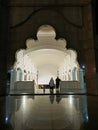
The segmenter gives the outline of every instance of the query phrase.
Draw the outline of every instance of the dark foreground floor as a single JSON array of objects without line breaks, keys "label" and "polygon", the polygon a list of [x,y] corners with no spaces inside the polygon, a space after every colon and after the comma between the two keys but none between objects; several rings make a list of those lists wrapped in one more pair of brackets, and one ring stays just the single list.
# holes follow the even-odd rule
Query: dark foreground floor
[{"label": "dark foreground floor", "polygon": [[0,98],[0,130],[98,130],[98,97],[96,96],[76,95],[54,95],[50,94],[52,95],[31,95],[7,96],[6,97],[2,96]]}]

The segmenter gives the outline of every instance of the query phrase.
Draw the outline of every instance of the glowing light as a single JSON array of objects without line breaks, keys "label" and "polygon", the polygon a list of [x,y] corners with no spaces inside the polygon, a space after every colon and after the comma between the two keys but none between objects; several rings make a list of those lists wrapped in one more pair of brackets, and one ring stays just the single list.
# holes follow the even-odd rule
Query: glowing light
[{"label": "glowing light", "polygon": [[8,117],[6,117],[5,120],[8,121]]},{"label": "glowing light", "polygon": [[85,65],[82,65],[82,68],[85,69]]},{"label": "glowing light", "polygon": [[73,98],[71,94],[69,97],[69,103],[72,107],[73,102]]},{"label": "glowing light", "polygon": [[85,115],[85,121],[88,122],[89,121],[89,117],[87,112]]},{"label": "glowing light", "polygon": [[25,109],[26,105],[26,98],[28,97],[24,96],[23,96],[22,100],[23,104],[23,109]]},{"label": "glowing light", "polygon": [[86,115],[86,119],[87,123],[89,119],[88,116],[89,115]]},{"label": "glowing light", "polygon": [[5,119],[5,123],[7,124],[9,120],[8,116],[6,116]]}]

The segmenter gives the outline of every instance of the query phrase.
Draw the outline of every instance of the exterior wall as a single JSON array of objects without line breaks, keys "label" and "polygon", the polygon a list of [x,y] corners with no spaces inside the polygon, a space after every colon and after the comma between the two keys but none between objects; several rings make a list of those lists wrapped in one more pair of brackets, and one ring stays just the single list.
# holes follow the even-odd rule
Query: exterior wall
[{"label": "exterior wall", "polygon": [[[0,82],[2,87],[0,87],[1,92],[5,93],[5,88],[6,74],[6,61],[8,69],[13,66],[13,65],[15,61],[15,53],[18,49],[22,49],[25,48],[25,43],[26,39],[33,37],[36,39],[36,36],[37,30],[41,25],[48,24],[54,27],[57,33],[56,39],[63,37],[67,40],[68,48],[71,48],[76,50],[78,54],[78,58],[79,64],[85,63],[86,65],[86,77],[87,87],[88,92],[96,94],[97,90],[96,89],[96,82],[95,77],[96,73],[95,62],[94,58],[95,58],[94,54],[93,39],[92,24],[91,9],[90,4],[91,0],[73,0],[75,1],[69,0],[44,0],[42,1],[38,0],[34,1],[30,0],[11,0],[8,6],[4,6],[8,3],[6,1],[4,4],[4,0],[3,1],[2,5],[0,5],[1,17],[1,25],[0,23],[1,28],[0,30],[2,35],[0,39],[0,43],[2,43],[2,45],[0,55],[0,60],[3,61],[1,66],[0,67],[1,76],[0,78]],[[10,27],[9,34],[10,32],[9,44],[5,43],[8,43],[8,22],[7,24],[8,18],[8,7],[10,10],[10,22],[9,20]],[[5,45],[7,46],[8,45],[8,50],[5,49]]]},{"label": "exterior wall", "polygon": [[83,43],[85,56],[86,62],[86,76],[87,92],[90,93],[96,93],[97,95],[97,87],[96,82],[97,84],[96,79],[96,71],[95,60],[94,45],[93,29],[92,26],[93,26],[92,24],[91,5],[87,5],[89,6],[83,7],[83,12],[84,20],[83,18],[84,22],[84,31],[83,35],[84,33]]}]

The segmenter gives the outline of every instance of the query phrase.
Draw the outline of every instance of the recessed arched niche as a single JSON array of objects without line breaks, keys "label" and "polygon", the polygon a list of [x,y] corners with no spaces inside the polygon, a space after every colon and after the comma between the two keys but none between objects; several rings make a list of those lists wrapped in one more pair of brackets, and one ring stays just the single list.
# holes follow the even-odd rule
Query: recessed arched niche
[{"label": "recessed arched niche", "polygon": [[[55,79],[58,75],[62,81],[72,81],[74,80],[79,81],[79,70],[80,68],[77,59],[77,54],[75,50],[66,48],[67,43],[66,39],[61,38],[57,39],[56,38],[56,32],[54,28],[52,26],[48,25],[43,25],[38,29],[37,34],[37,40],[36,40],[32,38],[28,38],[26,41],[26,49],[21,49],[16,52],[16,60],[14,66],[15,72],[17,76],[15,76],[14,80],[17,81],[20,79],[22,80],[20,81],[30,81],[35,80],[36,84],[48,84],[51,77],[52,77]],[[20,68],[21,70],[21,76],[18,76],[18,74],[20,74],[17,70],[17,68]]]}]

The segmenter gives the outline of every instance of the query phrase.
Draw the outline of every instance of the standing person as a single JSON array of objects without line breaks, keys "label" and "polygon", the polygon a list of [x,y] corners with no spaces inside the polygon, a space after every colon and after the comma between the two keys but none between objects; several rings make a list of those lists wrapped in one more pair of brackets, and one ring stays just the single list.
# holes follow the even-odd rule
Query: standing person
[{"label": "standing person", "polygon": [[55,79],[56,83],[56,88],[59,88],[59,84],[61,80],[60,79],[57,75],[56,81]]},{"label": "standing person", "polygon": [[52,76],[49,82],[50,90],[52,90],[53,93],[54,84],[54,80]]}]

